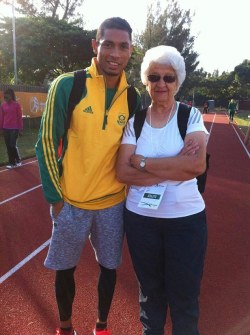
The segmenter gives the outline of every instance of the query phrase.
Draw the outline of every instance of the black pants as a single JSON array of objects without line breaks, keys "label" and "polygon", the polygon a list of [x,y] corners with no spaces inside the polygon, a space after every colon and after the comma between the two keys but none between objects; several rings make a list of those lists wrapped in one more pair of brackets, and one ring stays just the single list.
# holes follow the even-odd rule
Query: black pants
[{"label": "black pants", "polygon": [[230,111],[229,116],[231,121],[233,121],[235,113],[235,111],[231,110]]},{"label": "black pants", "polygon": [[168,306],[169,307],[172,323],[172,335],[199,335],[198,331],[199,305],[198,301],[200,290],[200,286],[203,270],[205,253],[207,242],[207,235],[206,216],[204,211],[197,214],[185,217],[169,219],[157,218],[142,216],[125,209],[125,228],[129,249],[134,267],[140,286],[139,296],[140,308],[140,317],[144,330],[143,335],[163,335],[165,326]]},{"label": "black pants", "polygon": [[[55,289],[59,315],[61,321],[65,321],[72,317],[72,308],[75,295],[75,285],[74,274],[76,267],[69,269],[56,271]],[[98,285],[98,317],[100,321],[105,322],[107,321],[108,316],[112,301],[116,282],[116,269],[108,269],[99,264],[100,268],[100,273]]]},{"label": "black pants", "polygon": [[20,130],[14,129],[4,129],[4,138],[7,150],[7,152],[10,166],[11,165],[15,165],[15,164],[20,162],[21,159],[19,153],[17,146],[17,142],[19,131]]}]

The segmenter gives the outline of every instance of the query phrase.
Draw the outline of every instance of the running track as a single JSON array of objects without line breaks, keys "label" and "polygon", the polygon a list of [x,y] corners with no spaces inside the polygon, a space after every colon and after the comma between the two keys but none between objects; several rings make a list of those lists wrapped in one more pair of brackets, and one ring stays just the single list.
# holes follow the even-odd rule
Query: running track
[{"label": "running track", "polygon": [[[204,197],[206,201],[209,231],[209,243],[201,296],[201,312],[200,325],[201,335],[250,335],[250,157],[249,150],[243,145],[242,136],[236,126],[228,123],[228,118],[224,113],[214,114],[203,115],[210,134],[208,150],[211,154],[211,166],[209,171],[207,188]],[[39,178],[37,163],[35,159],[25,161],[23,167],[13,170],[0,169],[0,314],[0,335],[52,335],[57,322],[57,313],[53,290],[54,272],[44,269],[43,262],[46,254],[50,236],[51,226],[47,203],[44,199]],[[137,285],[125,243],[124,250],[123,263],[118,272],[118,280],[115,297],[110,316],[109,324],[113,335],[141,335],[141,327],[138,318]],[[88,243],[76,273],[77,290],[74,308],[74,323],[79,335],[90,335],[96,318],[96,286],[98,270],[92,251]],[[166,335],[171,335],[169,323],[166,331]]]}]

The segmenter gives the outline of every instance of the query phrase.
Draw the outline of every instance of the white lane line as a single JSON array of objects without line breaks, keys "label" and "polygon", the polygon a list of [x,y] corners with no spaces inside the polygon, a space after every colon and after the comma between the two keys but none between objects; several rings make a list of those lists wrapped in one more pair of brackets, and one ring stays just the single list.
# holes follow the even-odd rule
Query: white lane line
[{"label": "white lane line", "polygon": [[14,267],[1,277],[0,278],[0,284],[1,284],[23,266],[29,261],[33,258],[40,252],[49,245],[50,241],[50,239],[48,240],[35,250],[29,255],[20,262]]},{"label": "white lane line", "polygon": [[12,197],[7,199],[0,202],[0,205],[4,205],[3,204],[12,200],[23,195],[32,191],[42,186],[41,184],[40,184],[36,186],[23,192],[16,195]]},{"label": "white lane line", "polygon": [[23,166],[35,163],[37,162],[37,158],[36,160],[33,160],[26,163],[22,163],[22,165],[21,166],[14,169],[8,169],[6,168],[0,171],[0,173],[8,171],[13,171],[13,170],[22,168],[22,166]]},{"label": "white lane line", "polygon": [[246,146],[240,137],[240,136],[237,131],[235,126],[234,125],[233,123],[232,126],[241,143],[248,156],[249,159],[250,157],[250,152],[248,150]]},{"label": "white lane line", "polygon": [[[215,119],[217,114],[215,113],[214,112],[212,123],[209,130],[207,129],[209,133],[209,135],[207,143],[208,144],[212,131],[214,125]],[[210,121],[206,121],[204,122],[208,122]]]},{"label": "white lane line", "polygon": [[[250,157],[250,153],[247,148],[243,141],[242,140],[238,132],[234,123],[230,123],[236,134],[241,144],[246,152],[246,153],[248,156],[249,159]],[[227,117],[229,121],[229,117],[227,113],[224,114],[227,116]],[[239,126],[236,127],[239,128]]]},{"label": "white lane line", "polygon": [[[238,132],[237,132],[236,126],[232,123],[230,123],[230,124],[234,130],[238,138],[246,153],[249,159],[250,157],[250,153],[247,148],[243,141],[242,140]],[[227,113],[225,111],[224,115],[227,116],[227,117],[229,121],[229,117]],[[237,126],[238,129],[240,127],[238,126]]]}]

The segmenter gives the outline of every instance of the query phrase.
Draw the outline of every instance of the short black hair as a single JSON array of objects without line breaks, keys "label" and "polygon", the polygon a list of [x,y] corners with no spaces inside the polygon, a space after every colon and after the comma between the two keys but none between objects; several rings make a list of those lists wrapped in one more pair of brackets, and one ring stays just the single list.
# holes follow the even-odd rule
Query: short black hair
[{"label": "short black hair", "polygon": [[132,29],[128,22],[126,20],[119,17],[111,17],[102,22],[100,26],[97,31],[96,37],[96,41],[99,42],[100,40],[104,35],[105,30],[108,29],[116,29],[120,30],[127,31],[129,35],[130,41],[132,41]]},{"label": "short black hair", "polygon": [[4,97],[6,95],[10,95],[12,99],[12,100],[16,100],[16,97],[13,89],[11,88],[7,88],[4,92]]}]

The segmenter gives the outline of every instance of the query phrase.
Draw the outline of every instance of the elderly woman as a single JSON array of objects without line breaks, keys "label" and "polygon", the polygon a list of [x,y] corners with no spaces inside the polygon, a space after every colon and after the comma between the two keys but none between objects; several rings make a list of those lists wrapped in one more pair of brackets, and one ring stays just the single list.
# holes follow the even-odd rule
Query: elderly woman
[{"label": "elderly woman", "polygon": [[198,328],[199,306],[198,301],[207,241],[207,230],[204,200],[198,190],[196,177],[205,171],[206,141],[208,134],[203,122],[202,116],[198,109],[192,107],[189,118],[184,142],[178,129],[177,116],[180,103],[174,99],[185,78],[185,64],[182,56],[175,48],[168,46],[158,46],[147,51],[141,66],[141,78],[147,89],[152,101],[151,105],[146,109],[146,117],[138,140],[136,140],[134,125],[134,118],[130,119],[125,130],[117,163],[117,176],[118,180],[130,185],[127,198],[125,212],[125,228],[129,249],[139,285],[140,319],[142,323],[145,335],[163,335],[168,307],[169,307],[172,323],[172,335],[199,335]]}]

